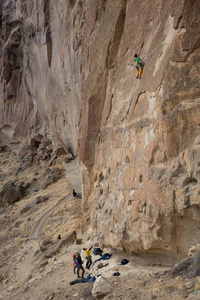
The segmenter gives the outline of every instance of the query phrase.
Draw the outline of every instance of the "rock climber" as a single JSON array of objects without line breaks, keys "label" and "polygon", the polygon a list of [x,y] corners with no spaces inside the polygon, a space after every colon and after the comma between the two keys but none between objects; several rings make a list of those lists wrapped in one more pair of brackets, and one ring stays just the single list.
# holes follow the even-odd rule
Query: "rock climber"
[{"label": "rock climber", "polygon": [[61,240],[61,235],[59,234],[57,238],[57,240]]},{"label": "rock climber", "polygon": [[136,53],[134,56],[136,59],[136,65],[137,63],[136,67],[138,71],[137,72],[136,78],[141,79],[141,76],[143,68],[142,61],[138,55]]},{"label": "rock climber", "polygon": [[86,255],[86,259],[87,261],[86,266],[87,270],[88,268],[89,270],[92,263],[92,258],[90,252],[91,248],[92,250],[93,244],[89,249],[85,248],[82,249],[85,251]]},{"label": "rock climber", "polygon": [[82,271],[82,276],[81,276],[83,279],[85,271],[82,265],[83,263],[83,262],[79,253],[76,253],[76,257],[77,267],[77,274],[78,278],[80,278],[79,274],[80,268]]}]

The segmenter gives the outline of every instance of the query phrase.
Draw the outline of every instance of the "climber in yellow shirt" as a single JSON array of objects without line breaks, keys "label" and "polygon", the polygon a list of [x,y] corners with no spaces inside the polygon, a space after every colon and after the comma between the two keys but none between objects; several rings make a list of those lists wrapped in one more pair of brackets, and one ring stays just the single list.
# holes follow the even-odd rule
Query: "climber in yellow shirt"
[{"label": "climber in yellow shirt", "polygon": [[87,261],[86,266],[87,270],[88,268],[89,270],[92,263],[92,258],[90,252],[91,248],[92,250],[93,244],[89,249],[85,248],[82,249],[85,251],[86,255],[86,259]]}]

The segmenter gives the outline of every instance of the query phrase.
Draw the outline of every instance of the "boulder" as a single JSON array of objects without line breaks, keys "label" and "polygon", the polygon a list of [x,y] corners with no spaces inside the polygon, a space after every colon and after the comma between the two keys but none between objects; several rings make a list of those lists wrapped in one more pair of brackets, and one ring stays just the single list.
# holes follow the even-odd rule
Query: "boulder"
[{"label": "boulder", "polygon": [[31,137],[30,145],[33,147],[37,146],[36,145],[36,140],[32,138]]},{"label": "boulder", "polygon": [[55,149],[54,148],[53,154],[57,156],[65,155],[66,153],[66,152],[63,147],[59,146],[61,147],[59,147]]},{"label": "boulder", "polygon": [[10,205],[13,204],[21,199],[22,195],[21,196],[20,188],[18,187],[13,186],[9,188],[3,197],[3,203],[6,203]]},{"label": "boulder", "polygon": [[49,198],[49,196],[47,195],[43,195],[45,196],[38,196],[34,202],[35,204],[39,204],[48,200]]},{"label": "boulder", "polygon": [[59,168],[55,168],[55,167],[51,169],[47,168],[43,174],[43,176],[47,177],[46,178],[46,181],[44,185],[43,184],[43,189],[45,189],[50,185],[53,183],[57,182],[62,176],[62,172]]},{"label": "boulder", "polygon": [[49,248],[46,252],[44,258],[50,258],[54,256],[61,251],[61,250],[64,246],[69,245],[73,243],[74,243],[76,237],[74,233],[70,233],[72,234],[69,234],[65,237],[60,240],[58,240],[52,245],[53,246]]},{"label": "boulder", "polygon": [[0,191],[0,195],[3,196],[7,191],[9,189],[12,187],[15,187],[15,181],[9,181],[2,187],[4,188]]},{"label": "boulder", "polygon": [[54,173],[50,175],[47,177],[46,183],[43,185],[43,189],[45,189],[50,185],[53,183],[57,182],[60,178],[61,176],[58,174],[54,174]]},{"label": "boulder", "polygon": [[81,245],[82,243],[82,239],[76,239],[76,244]]},{"label": "boulder", "polygon": [[22,148],[20,151],[20,153],[19,153],[21,157],[24,157],[26,155],[35,155],[37,151],[37,148],[34,143],[34,146],[33,143],[30,145],[26,145],[23,147]]},{"label": "boulder", "polygon": [[41,142],[43,138],[43,135],[39,134],[36,135],[32,138],[37,142]]},{"label": "boulder", "polygon": [[111,292],[113,288],[111,284],[104,278],[101,276],[102,277],[97,277],[96,281],[95,282],[92,290],[92,294],[94,298],[95,299],[100,300],[98,299],[102,299]]},{"label": "boulder", "polygon": [[47,138],[45,137],[43,137],[41,141],[41,145],[46,148],[47,146],[51,145],[52,142]]},{"label": "boulder", "polygon": [[26,184],[23,182],[21,182],[18,186],[23,197],[24,196],[25,196],[26,191],[30,186],[27,182]]}]

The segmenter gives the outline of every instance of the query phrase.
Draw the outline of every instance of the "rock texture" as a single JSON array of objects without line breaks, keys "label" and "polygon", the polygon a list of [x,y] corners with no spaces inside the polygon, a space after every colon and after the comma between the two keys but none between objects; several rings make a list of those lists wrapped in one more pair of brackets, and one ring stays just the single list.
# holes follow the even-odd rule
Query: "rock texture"
[{"label": "rock texture", "polygon": [[92,294],[94,298],[94,299],[101,300],[99,299],[104,299],[106,295],[110,293],[113,289],[113,286],[105,279],[101,276],[96,279],[92,290]]},{"label": "rock texture", "polygon": [[1,138],[7,142],[12,142],[12,146],[17,150],[21,149],[24,144],[29,138],[29,144],[32,136],[39,133],[47,137],[52,140],[55,148],[63,144],[69,149],[71,153],[76,154],[77,150],[78,132],[78,124],[80,112],[81,72],[81,57],[80,38],[82,34],[81,28],[82,24],[82,13],[81,4],[74,6],[74,1],[67,1],[61,0],[57,1],[45,0],[38,1],[8,0],[2,0],[0,6],[0,28],[1,32],[0,51],[1,77],[0,92],[0,118]]},{"label": "rock texture", "polygon": [[[0,6],[1,29],[0,54],[1,73],[0,94],[0,137],[12,146],[25,152],[28,146],[30,151],[42,159],[51,158],[51,163],[55,155],[67,155],[66,160],[70,159],[78,154],[81,161],[83,192],[84,233],[102,246],[110,246],[120,251],[133,252],[141,252],[145,251],[185,256],[191,246],[200,242],[199,192],[200,138],[199,120],[200,60],[200,16],[200,2],[196,0],[169,1],[155,0],[132,1],[124,0],[57,0],[24,1],[20,0],[2,0]],[[137,79],[134,58],[136,52],[146,61],[141,80]],[[35,138],[38,134],[42,135],[40,141]]]},{"label": "rock texture", "polygon": [[75,240],[75,238],[76,238],[74,233],[70,233],[72,234],[69,234],[65,237],[60,240],[61,241],[56,241],[56,243],[48,249],[45,253],[44,258],[50,258],[54,256],[61,251],[62,248],[66,245],[73,244]]},{"label": "rock texture", "polygon": [[[83,80],[82,113],[80,132],[80,158],[82,162],[83,190],[83,209],[85,213],[85,226],[96,241],[100,241],[102,246],[111,246],[121,251],[135,252],[150,251],[160,253],[186,255],[190,245],[194,245],[199,239],[199,166],[200,142],[199,119],[200,92],[199,69],[200,47],[199,15],[200,5],[199,1],[182,1],[177,5],[177,1],[117,1],[87,1],[86,14],[85,43],[90,45],[83,54],[84,76]],[[146,61],[141,80],[137,79],[134,58],[134,53],[138,53]]]}]

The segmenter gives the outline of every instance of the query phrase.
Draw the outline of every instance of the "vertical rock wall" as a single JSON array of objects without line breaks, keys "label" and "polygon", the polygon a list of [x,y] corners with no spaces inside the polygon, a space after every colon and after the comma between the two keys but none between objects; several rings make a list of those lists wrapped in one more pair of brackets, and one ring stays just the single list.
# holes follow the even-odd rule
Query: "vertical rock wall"
[{"label": "vertical rock wall", "polygon": [[28,138],[38,132],[46,136],[56,142],[59,139],[66,145],[75,156],[77,151],[78,129],[78,124],[80,113],[81,71],[81,42],[83,18],[82,2],[80,1],[75,6],[75,1],[53,0],[30,0],[26,1],[20,0],[3,0],[0,7],[1,21],[1,34],[0,55],[1,69],[0,102],[1,106],[0,117],[1,138],[10,140],[20,148]]},{"label": "vertical rock wall", "polygon": [[[82,168],[84,194],[83,207],[85,214],[85,227],[92,237],[105,246],[111,246],[119,250],[132,252],[151,251],[159,253],[185,255],[190,246],[200,241],[199,221],[200,203],[199,195],[200,135],[200,92],[199,69],[200,53],[199,49],[200,43],[199,19],[200,1],[160,1],[135,1],[87,1],[86,13],[85,44],[89,45],[84,53],[83,62],[84,77],[83,79],[82,114],[80,132],[80,158],[83,163]],[[136,52],[146,61],[141,80],[136,78],[136,72],[134,58]]]},{"label": "vertical rock wall", "polygon": [[[200,31],[200,4],[198,0],[169,1],[159,0],[84,0],[2,0],[0,4],[0,27],[1,31],[0,52],[1,79],[0,84],[0,137],[20,149],[34,135],[39,133],[52,140],[54,144],[61,142],[76,156],[78,151],[81,164],[83,188],[84,231],[94,240],[122,251],[134,252],[149,251],[163,253],[185,255],[190,246],[200,241],[199,193],[200,115],[199,111],[200,69],[199,61]],[[134,57],[135,52],[146,61],[141,80],[136,78],[136,73]]]}]

